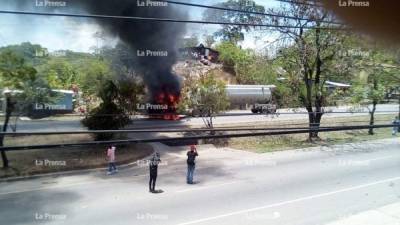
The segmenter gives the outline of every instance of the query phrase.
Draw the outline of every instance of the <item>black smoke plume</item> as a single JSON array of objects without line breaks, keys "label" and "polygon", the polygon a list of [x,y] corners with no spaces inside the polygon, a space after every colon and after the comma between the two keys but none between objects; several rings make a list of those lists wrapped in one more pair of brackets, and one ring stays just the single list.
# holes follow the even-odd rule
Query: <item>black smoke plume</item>
[{"label": "black smoke plume", "polygon": [[[179,37],[184,31],[184,24],[150,21],[137,21],[125,19],[97,19],[97,22],[110,34],[116,36],[133,50],[136,57],[132,59],[136,71],[143,76],[146,85],[152,95],[164,90],[178,94],[180,90],[180,84],[177,76],[173,74],[171,70],[173,65],[177,59],[177,44]],[[150,6],[152,5],[139,6],[146,1],[122,0],[111,1],[109,0],[85,0],[83,1],[77,1],[77,5],[86,11],[91,14],[113,15],[161,18],[178,18],[183,19],[185,16],[179,11],[171,5]]]},{"label": "black smoke plume", "polygon": [[[96,22],[102,27],[107,34],[118,38],[134,52],[131,65],[133,65],[135,72],[141,75],[149,91],[150,97],[160,92],[166,91],[172,94],[179,95],[180,87],[180,83],[178,77],[172,73],[172,67],[177,59],[177,44],[179,37],[183,34],[185,27],[182,23],[159,22],[153,21],[140,21],[127,19],[95,18]],[[20,9],[40,12],[42,11],[51,12],[82,13],[102,15],[128,16],[143,17],[185,19],[186,15],[172,5],[158,4],[158,6],[151,6],[150,1],[144,0],[52,0],[66,2],[66,7],[37,7],[37,1],[25,0],[15,2],[10,0],[6,0],[9,5],[13,5]],[[166,3],[159,0],[158,3]],[[41,3],[45,0],[39,0]]]}]

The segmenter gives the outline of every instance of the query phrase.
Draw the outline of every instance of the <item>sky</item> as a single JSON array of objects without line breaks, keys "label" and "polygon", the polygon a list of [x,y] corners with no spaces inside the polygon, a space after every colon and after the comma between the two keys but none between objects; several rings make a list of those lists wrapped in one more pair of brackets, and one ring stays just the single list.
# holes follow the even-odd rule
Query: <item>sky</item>
[{"label": "sky", "polygon": [[[0,46],[4,46],[12,44],[18,44],[24,42],[30,42],[35,44],[39,44],[51,51],[62,50],[71,50],[81,52],[93,52],[94,48],[106,45],[113,45],[118,41],[112,38],[96,38],[96,33],[99,33],[103,30],[92,19],[84,19],[60,17],[33,16],[29,15],[18,15],[0,14]],[[263,46],[270,41],[274,39],[274,35],[269,35],[265,33],[246,35],[244,40],[241,44],[243,48],[258,48]],[[215,25],[186,24],[186,36],[197,35],[200,39],[204,35],[213,33],[221,26]],[[196,7],[178,6],[183,10],[187,10],[190,19],[195,20],[202,20],[203,9]],[[17,10],[15,1],[11,0],[1,0],[4,4],[0,4],[0,10]],[[262,5],[266,8],[272,7],[276,7],[280,4],[274,0],[255,0],[257,4]],[[224,2],[220,0],[192,0],[189,2],[206,5],[212,5],[218,2]],[[26,10],[35,11],[35,5],[44,0],[31,0],[31,7],[27,7]],[[262,38],[256,42],[258,36]],[[179,0],[185,3],[189,1]],[[59,7],[61,13],[63,7]],[[10,3],[5,5],[4,1]],[[67,5],[69,0],[66,0]]]}]

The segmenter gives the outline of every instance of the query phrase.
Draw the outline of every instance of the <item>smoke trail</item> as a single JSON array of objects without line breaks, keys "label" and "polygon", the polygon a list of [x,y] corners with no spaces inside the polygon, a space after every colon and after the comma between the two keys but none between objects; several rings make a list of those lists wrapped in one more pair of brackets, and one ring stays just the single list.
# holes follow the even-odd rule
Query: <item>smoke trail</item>
[{"label": "smoke trail", "polygon": [[[143,78],[152,95],[163,89],[167,89],[172,92],[179,93],[180,87],[179,80],[171,71],[173,65],[177,59],[177,48],[176,44],[180,35],[184,32],[184,27],[182,24],[157,22],[142,22],[129,20],[111,19],[97,19],[97,22],[109,33],[118,37],[134,51],[136,56],[133,60],[138,72],[143,75]],[[114,1],[104,0],[86,0],[77,2],[83,9],[92,14],[118,15],[127,16],[152,17],[167,18],[184,18],[184,15],[175,8],[170,5],[161,4],[160,6],[139,6],[147,3],[143,1],[121,0]]]},{"label": "smoke trail", "polygon": [[[172,68],[177,59],[177,45],[178,39],[183,33],[185,29],[184,25],[176,23],[154,22],[150,21],[146,22],[120,19],[95,19],[98,24],[103,28],[105,32],[113,36],[117,37],[133,51],[132,65],[134,65],[135,72],[142,75],[145,83],[150,92],[151,96],[163,89],[178,95],[181,87],[177,76],[171,72]],[[37,1],[46,3],[46,0],[37,0],[35,1],[20,1],[17,7],[20,9],[38,11],[67,12],[80,13],[85,12],[91,14],[130,16],[168,18],[184,19],[186,16],[176,8],[161,1],[131,0],[64,0],[66,7],[37,7]],[[49,0],[55,2],[63,0],[61,0]]]}]

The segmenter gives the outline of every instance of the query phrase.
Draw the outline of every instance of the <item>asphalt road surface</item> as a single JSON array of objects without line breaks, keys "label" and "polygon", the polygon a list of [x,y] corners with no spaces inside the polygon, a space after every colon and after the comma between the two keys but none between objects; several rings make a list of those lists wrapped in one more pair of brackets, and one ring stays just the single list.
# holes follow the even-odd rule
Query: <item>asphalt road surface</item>
[{"label": "asphalt road surface", "polygon": [[[307,119],[307,114],[304,114],[305,110],[303,109],[297,109],[296,114],[292,114],[293,109],[278,109],[278,116],[254,114],[244,115],[249,113],[249,110],[235,110],[227,112],[228,116],[220,116],[214,119],[214,125],[216,126],[221,125],[244,124],[264,122],[267,123],[273,121],[298,120]],[[68,118],[33,120],[21,120],[17,122],[17,131],[25,132],[30,131],[68,131],[87,130],[80,122],[80,117],[66,117]],[[131,128],[139,127],[140,128],[159,128],[184,127],[193,126],[200,127],[204,126],[203,120],[200,118],[187,117],[178,121],[153,120],[145,119],[135,119],[130,127]],[[383,104],[377,106],[377,114],[387,114],[389,112],[397,112],[399,108],[398,105],[392,104]],[[330,118],[352,116],[368,115],[367,109],[362,108],[360,112],[352,114],[350,113],[328,113],[324,115],[324,118]],[[325,110],[329,112],[347,112],[350,107],[330,107]],[[396,114],[394,113],[389,113],[390,114]]]},{"label": "asphalt road surface", "polygon": [[156,188],[165,191],[159,194],[148,193],[147,166],[141,164],[121,170],[117,175],[106,176],[104,171],[80,173],[73,175],[63,175],[16,181],[0,182],[0,212],[1,224],[19,225],[26,224],[121,225],[140,225],[155,224],[166,225],[213,224],[217,225],[258,224],[319,225],[333,223],[348,216],[400,202],[400,139],[387,139],[377,141],[271,153],[259,154],[228,149],[215,149],[210,146],[200,146],[195,175],[196,185],[185,185],[185,148],[181,147],[170,148],[160,144],[153,144],[161,154],[162,164],[159,168],[159,174]]}]

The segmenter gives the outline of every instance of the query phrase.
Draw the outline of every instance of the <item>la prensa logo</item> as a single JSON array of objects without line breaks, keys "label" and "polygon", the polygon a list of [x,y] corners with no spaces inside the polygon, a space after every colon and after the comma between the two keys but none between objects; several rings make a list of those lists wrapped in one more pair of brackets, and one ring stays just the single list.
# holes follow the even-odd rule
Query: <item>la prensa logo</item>
[{"label": "la prensa logo", "polygon": [[365,1],[349,0],[339,0],[338,3],[339,6],[342,7],[369,7],[370,4],[369,1]]}]

